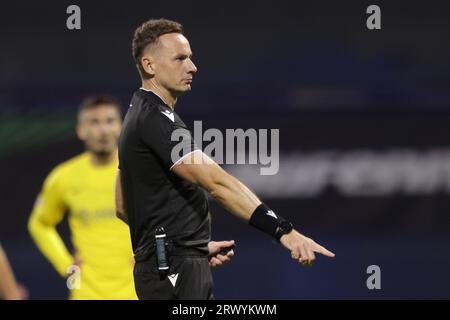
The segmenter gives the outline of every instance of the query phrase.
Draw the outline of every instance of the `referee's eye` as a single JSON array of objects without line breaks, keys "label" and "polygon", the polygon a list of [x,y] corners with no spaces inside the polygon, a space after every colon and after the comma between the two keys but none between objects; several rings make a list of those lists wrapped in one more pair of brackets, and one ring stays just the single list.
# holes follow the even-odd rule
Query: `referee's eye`
[{"label": "referee's eye", "polygon": [[182,61],[188,58],[188,56],[186,55],[179,55],[175,57],[176,60],[181,61]]}]

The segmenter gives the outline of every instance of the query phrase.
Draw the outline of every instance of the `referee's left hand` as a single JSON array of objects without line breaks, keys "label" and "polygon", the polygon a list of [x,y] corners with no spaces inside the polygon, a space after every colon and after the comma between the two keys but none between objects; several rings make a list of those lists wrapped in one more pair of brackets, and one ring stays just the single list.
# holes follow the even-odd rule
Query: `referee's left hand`
[{"label": "referee's left hand", "polygon": [[280,239],[281,244],[291,251],[291,255],[293,259],[297,260],[305,266],[312,266],[315,259],[315,252],[331,258],[335,257],[335,254],[324,247],[318,244],[313,240],[305,236],[297,231],[298,230],[293,229],[290,233],[283,235]]},{"label": "referee's left hand", "polygon": [[221,266],[229,262],[231,258],[234,254],[234,250],[230,250],[227,254],[223,255],[219,253],[223,250],[235,244],[234,240],[229,240],[231,241],[211,241],[208,243],[209,255],[209,265],[212,267],[216,267]]}]

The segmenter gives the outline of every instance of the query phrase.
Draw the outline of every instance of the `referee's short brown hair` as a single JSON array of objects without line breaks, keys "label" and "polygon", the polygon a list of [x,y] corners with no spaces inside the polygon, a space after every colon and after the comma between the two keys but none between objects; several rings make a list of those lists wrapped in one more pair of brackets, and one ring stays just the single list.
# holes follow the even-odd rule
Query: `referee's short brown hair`
[{"label": "referee's short brown hair", "polygon": [[143,68],[140,60],[144,51],[147,46],[157,43],[159,37],[165,34],[172,33],[178,33],[183,34],[183,28],[181,24],[177,22],[171,20],[163,19],[152,19],[145,22],[135,30],[132,43],[132,54],[139,72],[142,78],[148,78],[148,76]]}]

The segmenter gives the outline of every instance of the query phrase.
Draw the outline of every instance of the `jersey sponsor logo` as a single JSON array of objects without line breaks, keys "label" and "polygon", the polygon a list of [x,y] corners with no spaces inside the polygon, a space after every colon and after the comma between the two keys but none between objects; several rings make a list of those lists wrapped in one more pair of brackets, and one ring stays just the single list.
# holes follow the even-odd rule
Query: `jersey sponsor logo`
[{"label": "jersey sponsor logo", "polygon": [[102,209],[92,210],[87,209],[83,209],[72,212],[72,217],[76,219],[80,222],[86,225],[94,222],[95,221],[99,221],[105,219],[111,219],[116,220],[116,214],[115,209],[111,208],[106,208]]},{"label": "jersey sponsor logo", "polygon": [[275,219],[279,219],[278,218],[275,213],[271,210],[269,210],[266,214],[275,218]]},{"label": "jersey sponsor logo", "polygon": [[178,279],[178,274],[179,276],[178,272],[177,274],[168,275],[168,278],[173,286],[174,287],[175,287],[177,279]]},{"label": "jersey sponsor logo", "polygon": [[172,112],[165,110],[160,112],[167,117],[173,122],[175,122],[174,115]]}]

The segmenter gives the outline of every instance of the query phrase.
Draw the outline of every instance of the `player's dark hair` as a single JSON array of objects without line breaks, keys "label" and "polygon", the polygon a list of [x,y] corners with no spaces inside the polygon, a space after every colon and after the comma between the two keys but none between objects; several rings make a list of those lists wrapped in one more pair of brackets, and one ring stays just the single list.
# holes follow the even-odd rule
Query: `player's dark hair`
[{"label": "player's dark hair", "polygon": [[80,115],[82,111],[93,109],[103,105],[107,105],[111,106],[115,108],[121,117],[121,106],[119,100],[113,96],[106,94],[100,94],[98,95],[94,95],[85,97],[82,101],[78,109],[78,115]]},{"label": "player's dark hair", "polygon": [[172,33],[178,33],[183,34],[183,28],[181,24],[177,22],[171,20],[163,19],[152,19],[145,22],[135,30],[132,43],[132,54],[139,72],[142,78],[148,78],[148,75],[143,68],[140,60],[144,51],[147,46],[157,43],[159,37],[165,34]]}]

